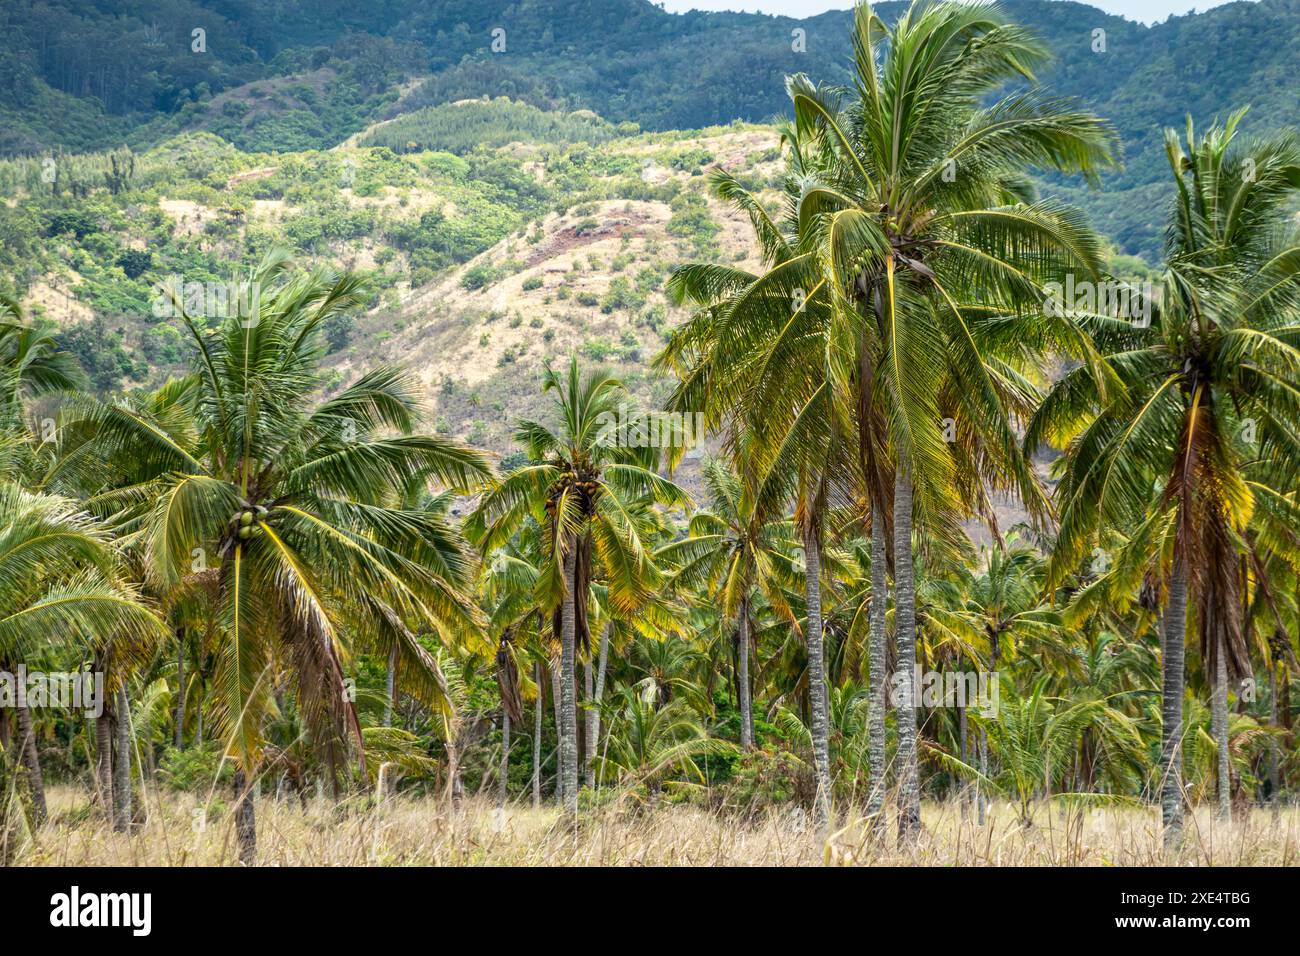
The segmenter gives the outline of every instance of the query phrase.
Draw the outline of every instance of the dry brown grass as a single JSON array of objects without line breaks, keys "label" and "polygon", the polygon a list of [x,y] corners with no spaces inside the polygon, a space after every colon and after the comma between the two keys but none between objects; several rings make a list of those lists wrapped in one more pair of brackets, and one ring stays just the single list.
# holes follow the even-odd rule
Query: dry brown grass
[{"label": "dry brown grass", "polygon": [[[502,814],[489,801],[469,799],[456,811],[443,800],[397,798],[378,808],[357,801],[336,805],[324,800],[277,802],[265,797],[258,804],[259,864],[284,866],[465,865],[692,865],[890,865],[946,866],[1027,865],[1296,865],[1300,860],[1300,808],[1256,809],[1232,823],[1217,822],[1207,808],[1189,817],[1185,847],[1174,856],[1161,853],[1155,813],[1134,809],[1040,810],[1034,827],[1022,828],[1007,805],[995,805],[987,828],[964,820],[955,804],[930,804],[923,809],[925,832],[918,846],[908,851],[874,841],[861,818],[847,820],[823,844],[796,813],[772,811],[747,824],[690,806],[664,806],[653,812],[611,808],[587,811],[577,829],[563,826],[556,809],[513,806]],[[196,826],[203,802],[191,796],[148,794],[148,817],[131,837],[113,832],[89,805],[89,794],[68,787],[51,791],[52,822],[40,829],[19,856],[19,862],[36,865],[233,865],[237,858],[231,814],[216,806],[205,826]]]}]

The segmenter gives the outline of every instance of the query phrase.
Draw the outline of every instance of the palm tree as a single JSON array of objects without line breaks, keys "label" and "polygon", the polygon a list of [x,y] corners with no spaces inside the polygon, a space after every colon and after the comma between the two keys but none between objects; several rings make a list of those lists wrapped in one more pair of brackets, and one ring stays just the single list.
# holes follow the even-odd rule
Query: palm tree
[{"label": "palm tree", "polygon": [[650,530],[640,512],[643,502],[672,507],[688,505],[686,493],[654,471],[661,450],[621,434],[622,424],[628,421],[626,392],[619,381],[602,371],[582,376],[575,356],[564,375],[547,365],[542,391],[555,393],[555,408],[562,427],[557,432],[536,421],[520,421],[516,434],[530,461],[491,485],[466,523],[466,532],[486,553],[506,543],[529,515],[543,528],[546,561],[535,590],[537,607],[551,616],[552,631],[560,636],[560,789],[566,813],[576,816],[578,795],[576,688],[575,664],[578,647],[590,648],[587,613],[594,556],[606,571],[610,601],[626,613],[642,605],[663,580],[644,535]]},{"label": "palm tree", "polygon": [[[49,489],[51,461],[56,458],[60,436],[54,419],[25,420],[30,402],[55,393],[72,393],[84,380],[73,356],[59,349],[49,328],[27,325],[17,300],[0,294],[0,469],[5,481],[39,494]],[[21,749],[26,765],[36,816],[43,820],[45,811],[42,776],[30,712],[24,707],[18,709]],[[95,659],[102,662],[104,650],[110,640],[143,637],[146,644],[153,642],[154,633],[123,630],[114,635],[86,635],[96,639]],[[117,562],[117,555],[111,544],[113,529],[107,526],[96,526],[95,536],[105,550],[102,559]],[[134,597],[135,593],[116,573],[112,580],[103,582],[104,594],[119,586]],[[69,512],[63,515],[71,521],[91,516]],[[96,722],[99,729],[107,730],[108,722],[102,715]],[[74,551],[68,558],[74,563],[86,557]]]},{"label": "palm tree", "polygon": [[1027,448],[1047,437],[1067,446],[1060,488],[1061,528],[1048,579],[1058,582],[1092,547],[1098,527],[1130,529],[1110,576],[1115,590],[1135,592],[1144,574],[1154,578],[1168,595],[1164,600],[1161,777],[1162,816],[1167,844],[1176,844],[1181,832],[1184,653],[1189,608],[1200,632],[1203,668],[1211,688],[1219,750],[1220,812],[1228,812],[1227,679],[1251,673],[1242,627],[1239,563],[1240,537],[1256,508],[1275,541],[1294,536],[1300,517],[1286,493],[1294,486],[1300,449],[1292,429],[1300,404],[1291,385],[1300,373],[1297,310],[1300,306],[1300,253],[1294,226],[1283,226],[1287,204],[1300,188],[1300,145],[1293,134],[1232,146],[1241,112],[1198,139],[1189,118],[1186,147],[1171,129],[1165,137],[1176,188],[1166,246],[1167,269],[1150,327],[1123,315],[1094,315],[1086,319],[1121,387],[1101,395],[1090,377],[1070,372],[1055,385],[1026,435]]},{"label": "palm tree", "polygon": [[1063,790],[1080,738],[1089,727],[1099,724],[1107,735],[1125,737],[1134,750],[1141,746],[1133,722],[1101,700],[1064,701],[1049,698],[1044,691],[1047,677],[1038,679],[1026,694],[1009,693],[1001,702],[996,716],[987,716],[977,712],[974,718],[982,727],[999,758],[997,771],[983,780],[1016,802],[1020,823],[1032,827],[1034,802],[1040,797],[1063,797],[1100,803],[1124,802],[1117,796],[1106,797]]},{"label": "palm tree", "polygon": [[[1042,490],[1017,445],[1007,412],[1021,386],[1015,354],[1051,346],[1089,360],[1087,344],[1068,321],[1044,316],[1042,287],[1072,269],[1098,274],[1099,244],[1074,213],[1053,203],[1027,201],[1023,171],[1028,165],[1090,174],[1110,160],[1114,135],[1099,119],[1031,88],[983,105],[1007,81],[1033,78],[1030,68],[1045,57],[1044,48],[987,6],[914,3],[890,30],[863,4],[855,9],[855,91],[843,109],[840,92],[816,87],[802,75],[789,79],[799,143],[819,144],[835,161],[803,184],[799,220],[817,224],[806,254],[810,271],[831,288],[830,338],[846,344],[845,366],[833,377],[852,389],[864,439],[858,443],[876,514],[884,511],[883,468],[872,460],[887,437],[894,462],[893,513],[896,627],[900,667],[909,672],[915,668],[915,589],[911,559],[913,519],[934,521],[958,507],[953,495],[973,478],[993,487],[1016,487],[1036,515],[1045,512]],[[910,840],[920,825],[914,702],[903,700],[899,713],[900,838]],[[954,423],[965,457],[944,440],[945,420]],[[941,414],[945,395],[961,410],[954,420]],[[884,435],[875,434],[876,416],[882,418]]]},{"label": "palm tree", "polygon": [[[195,424],[199,394],[196,377],[169,380],[156,390],[132,392],[107,405],[87,394],[75,393],[63,396],[62,423],[35,473],[37,485],[79,499],[90,512],[100,518],[122,547],[130,577],[173,627],[177,643],[177,735],[183,722],[186,686],[183,671],[186,628],[196,625],[206,630],[211,618],[209,591],[196,575],[173,587],[163,587],[155,576],[148,573],[142,529],[157,490],[155,480],[165,465],[147,444],[100,441],[101,434],[121,428],[143,429],[192,454],[198,452],[199,438]],[[110,704],[97,722],[97,791],[106,813],[111,813],[119,830],[128,829],[130,791],[128,671],[144,667],[151,659],[148,649],[120,636],[98,650],[95,666],[106,675],[106,684],[112,691]],[[117,722],[118,767],[113,766],[113,722]],[[202,709],[202,686],[198,687],[199,721]]]},{"label": "palm tree", "polygon": [[[1043,650],[1052,647],[1060,631],[1060,614],[1043,605],[1043,567],[1040,555],[1012,541],[1002,543],[989,554],[985,571],[973,579],[967,597],[965,615],[981,638],[991,680],[1000,681],[999,663],[1015,656],[1019,644],[1028,642],[1042,665],[1048,662]],[[988,775],[988,739],[982,734],[979,744],[980,772]],[[981,793],[978,807],[979,819],[983,824],[985,808]]]},{"label": "palm tree", "polygon": [[610,712],[610,728],[607,752],[596,759],[600,777],[616,778],[628,788],[644,787],[650,807],[656,806],[670,771],[676,770],[692,777],[694,781],[672,780],[672,784],[679,788],[690,787],[705,777],[697,762],[698,758],[734,752],[734,745],[708,736],[683,697],[661,703],[661,691],[652,679],[647,678],[639,683],[621,690],[616,700],[607,705]]},{"label": "palm tree", "polygon": [[315,399],[324,382],[322,326],[332,317],[363,305],[367,294],[356,275],[323,271],[292,275],[286,253],[269,254],[246,281],[261,293],[236,298],[259,303],[253,314],[242,309],[207,328],[181,310],[197,352],[192,442],[181,441],[139,410],[110,404],[91,407],[74,425],[86,448],[112,458],[129,456],[138,466],[129,484],[103,488],[100,495],[143,507],[139,530],[154,581],[169,589],[197,577],[211,587],[218,630],[218,713],[236,761],[241,858],[250,862],[255,851],[255,828],[249,796],[263,749],[262,723],[272,708],[271,662],[288,661],[304,725],[334,775],[349,727],[364,768],[364,744],[343,675],[349,637],[360,648],[384,654],[398,648],[404,691],[434,707],[445,706],[441,674],[414,632],[424,627],[448,643],[482,642],[483,621],[467,585],[472,564],[456,533],[438,513],[397,505],[412,486],[428,482],[465,490],[488,476],[483,456],[450,440],[414,433],[419,407],[415,380],[395,368],[374,369],[329,399]]},{"label": "palm tree", "polygon": [[716,602],[725,620],[735,622],[738,700],[741,717],[741,750],[751,750],[754,745],[750,666],[754,591],[761,591],[769,605],[793,623],[796,616],[785,599],[782,586],[789,585],[788,574],[782,574],[785,554],[797,544],[790,522],[758,519],[752,493],[722,460],[714,458],[705,462],[701,475],[710,497],[711,509],[698,511],[691,518],[687,537],[659,549],[656,557],[671,569],[674,585],[699,590]]},{"label": "palm tree", "polygon": [[828,338],[831,300],[825,282],[818,281],[808,257],[800,252],[809,225],[796,215],[802,184],[824,157],[815,144],[809,150],[792,149],[783,192],[784,216],[776,223],[755,196],[723,170],[710,175],[717,194],[749,216],[768,270],[758,276],[729,266],[695,264],[676,270],[667,288],[672,297],[700,306],[693,318],[673,332],[657,363],[682,378],[668,405],[676,411],[703,415],[710,431],[722,431],[731,457],[749,462],[755,519],[764,521],[787,514],[792,501],[800,546],[806,616],[801,635],[807,654],[809,709],[817,790],[815,809],[819,832],[825,832],[830,818],[831,788],[821,598],[821,564],[827,511],[854,503],[861,487],[852,410],[844,401],[844,391],[834,387],[837,345]]},{"label": "palm tree", "polygon": [[884,811],[887,770],[886,749],[888,692],[887,601],[886,577],[888,569],[887,536],[883,521],[876,522],[874,514],[867,520],[872,522],[870,542],[857,539],[842,544],[843,554],[833,575],[839,592],[836,597],[844,638],[840,646],[839,676],[842,681],[846,675],[860,676],[863,652],[865,648],[868,675],[866,701],[866,768],[870,779],[865,807],[876,837],[882,837],[887,829]]},{"label": "palm tree", "polygon": [[[139,596],[123,579],[119,559],[107,530],[71,500],[52,495],[34,494],[7,480],[0,483],[0,660],[7,668],[15,662],[31,660],[52,642],[84,640],[88,648],[102,646],[111,636],[125,634],[156,645],[166,634],[156,616],[140,603]],[[46,815],[42,772],[29,709],[22,705],[17,709],[20,751],[27,770],[28,791],[36,820],[42,823]]]},{"label": "palm tree", "polygon": [[[670,586],[657,590],[633,611],[624,612],[610,601],[608,583],[593,582],[588,605],[596,612],[589,616],[600,636],[597,646],[591,649],[584,667],[584,683],[586,722],[584,738],[587,786],[596,786],[596,759],[601,749],[602,707],[611,664],[636,636],[663,644],[689,641],[692,635],[688,621],[689,611],[679,599],[679,593]],[[664,514],[636,506],[646,520],[643,538],[654,545],[666,532],[664,528],[655,529],[654,523],[664,521]],[[655,551],[656,566],[660,563],[659,550]]]},{"label": "palm tree", "polygon": [[[673,291],[706,307],[670,341],[663,363],[687,370],[673,402],[680,408],[706,408],[715,423],[740,408],[747,427],[764,429],[789,464],[798,453],[807,464],[855,458],[853,470],[831,463],[831,474],[856,474],[877,535],[892,525],[900,668],[915,669],[915,596],[911,560],[914,518],[919,516],[931,537],[956,533],[955,516],[987,500],[985,489],[1016,488],[1040,517],[1048,508],[1041,487],[1018,446],[1007,411],[1025,412],[1028,383],[1018,369],[1031,354],[1051,347],[1075,356],[1101,374],[1090,344],[1068,317],[1046,315],[1044,287],[1072,270],[1098,273],[1100,245],[1072,211],[1051,203],[1027,202],[1023,171],[1028,164],[1091,174],[1110,159],[1114,136],[1101,120],[1033,90],[1010,95],[987,107],[981,102],[1007,81],[1025,77],[1045,50],[987,6],[916,4],[888,31],[864,4],[855,13],[856,90],[847,108],[839,92],[816,87],[802,75],[788,80],[796,121],[785,131],[792,161],[782,227],[724,177],[717,184],[752,217],[769,269],[760,277],[727,267],[691,267],[674,277]],[[906,700],[900,710],[900,836],[910,840],[920,823],[914,708]],[[807,505],[819,501],[814,473],[805,468]],[[956,441],[945,442],[945,419],[957,427]]]},{"label": "palm tree", "polygon": [[0,295],[0,405],[6,418],[12,420],[20,417],[25,402],[39,395],[76,389],[83,384],[84,377],[72,354],[59,349],[50,328],[35,327],[26,323],[20,307],[15,300]]}]

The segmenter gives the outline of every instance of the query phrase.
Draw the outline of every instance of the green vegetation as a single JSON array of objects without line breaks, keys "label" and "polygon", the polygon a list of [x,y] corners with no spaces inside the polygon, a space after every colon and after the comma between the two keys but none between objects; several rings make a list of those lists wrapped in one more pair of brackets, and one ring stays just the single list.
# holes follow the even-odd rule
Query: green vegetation
[{"label": "green vegetation", "polygon": [[492,102],[471,101],[430,107],[399,115],[363,138],[360,145],[385,146],[399,153],[432,150],[465,154],[482,147],[492,148],[515,142],[565,144],[603,142],[618,135],[634,135],[638,130],[636,124],[622,124],[617,128],[594,115],[572,114],[544,111],[530,104],[501,97]]},{"label": "green vegetation", "polygon": [[[597,142],[615,132],[697,128],[737,120],[762,121],[789,110],[782,94],[783,76],[800,69],[837,84],[850,80],[850,13],[837,10],[804,24],[809,40],[803,53],[791,50],[791,31],[800,21],[744,14],[670,14],[642,0],[585,0],[577,6],[552,0],[518,6],[505,0],[448,0],[435,7],[409,0],[359,7],[350,0],[320,0],[310,17],[294,15],[285,0],[176,3],[146,0],[117,15],[88,0],[42,0],[5,9],[0,22],[0,154],[90,152],[129,143],[140,152],[183,130],[208,130],[248,152],[324,149],[380,120],[394,120],[371,134],[373,142],[400,150],[432,148],[469,153],[479,141]],[[1036,75],[1059,94],[1079,96],[1120,130],[1126,161],[1099,194],[1046,175],[1050,191],[1088,211],[1095,223],[1125,251],[1157,262],[1164,211],[1160,130],[1188,112],[1221,119],[1245,97],[1254,108],[1245,123],[1256,132],[1286,128],[1298,120],[1293,78],[1300,70],[1300,14],[1289,0],[1231,4],[1147,27],[1082,5],[1042,0],[1006,0],[1009,15],[1044,38],[1054,57]],[[683,150],[668,160],[675,170],[702,170],[711,160],[696,150]],[[507,20],[512,24],[505,53],[491,52],[491,28]],[[567,42],[572,23],[601,23],[582,43]],[[907,8],[903,2],[884,2],[876,11],[889,24]],[[508,116],[483,104],[452,103],[509,96]],[[206,23],[206,52],[193,52],[195,23]],[[398,85],[420,75],[426,78],[399,99]],[[122,49],[132,49],[132,70],[118,69]],[[1095,30],[1106,32],[1099,49]]]}]

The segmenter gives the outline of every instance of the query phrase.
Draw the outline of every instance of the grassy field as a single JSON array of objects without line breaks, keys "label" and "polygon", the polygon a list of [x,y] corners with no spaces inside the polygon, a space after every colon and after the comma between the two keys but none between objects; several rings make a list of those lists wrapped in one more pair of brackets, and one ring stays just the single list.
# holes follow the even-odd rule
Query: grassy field
[{"label": "grassy field", "polygon": [[[590,811],[576,829],[565,827],[553,807],[512,806],[502,814],[490,800],[468,799],[455,811],[444,800],[396,798],[380,807],[320,800],[276,802],[266,797],[258,803],[259,864],[288,866],[481,865],[838,865],[1000,866],[1300,865],[1300,808],[1252,809],[1230,824],[1216,821],[1209,807],[1189,815],[1185,846],[1174,856],[1161,853],[1155,810],[1039,808],[1034,827],[1022,828],[1008,805],[994,805],[986,828],[964,819],[957,804],[928,804],[923,811],[925,830],[918,846],[908,852],[874,842],[863,820],[849,817],[823,844],[797,813],[773,811],[748,823],[685,806],[664,806],[653,812],[611,807]],[[148,795],[148,816],[130,837],[113,832],[90,806],[87,792],[57,787],[50,793],[52,821],[33,834],[16,861],[28,865],[233,865],[237,858],[232,815],[214,802],[205,818],[202,801],[191,796]]]}]

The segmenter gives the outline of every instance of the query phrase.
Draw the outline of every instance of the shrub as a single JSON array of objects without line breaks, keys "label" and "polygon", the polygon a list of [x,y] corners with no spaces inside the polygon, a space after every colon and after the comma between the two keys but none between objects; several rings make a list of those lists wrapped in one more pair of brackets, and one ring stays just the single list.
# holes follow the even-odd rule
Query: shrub
[{"label": "shrub", "polygon": [[759,814],[769,807],[792,803],[806,808],[812,806],[815,784],[811,768],[793,754],[786,751],[766,751],[760,750],[744,754],[734,767],[732,779],[719,790],[721,810],[747,817]]},{"label": "shrub", "polygon": [[461,279],[461,286],[469,291],[479,290],[495,282],[499,275],[498,271],[493,267],[487,264],[478,264],[467,269]]},{"label": "shrub", "polygon": [[127,278],[132,279],[138,278],[152,266],[152,255],[149,251],[131,249],[124,252],[119,258],[117,263],[122,269]]},{"label": "shrub", "polygon": [[583,354],[594,361],[601,362],[617,354],[619,350],[617,346],[603,339],[595,339],[583,343],[582,350]]},{"label": "shrub", "polygon": [[227,783],[233,780],[234,766],[232,762],[222,760],[223,747],[215,745],[183,749],[168,748],[162,755],[159,765],[159,776],[169,788],[176,791],[205,793],[213,787],[214,782]]},{"label": "shrub", "polygon": [[617,309],[637,309],[645,304],[645,296],[632,288],[631,284],[626,277],[620,276],[613,280],[601,305],[602,311],[607,314]]}]

